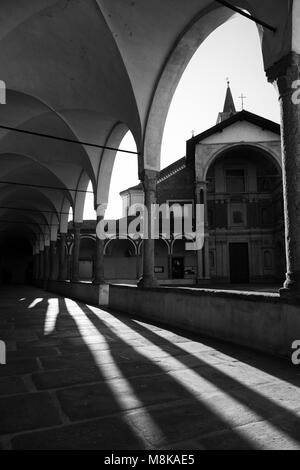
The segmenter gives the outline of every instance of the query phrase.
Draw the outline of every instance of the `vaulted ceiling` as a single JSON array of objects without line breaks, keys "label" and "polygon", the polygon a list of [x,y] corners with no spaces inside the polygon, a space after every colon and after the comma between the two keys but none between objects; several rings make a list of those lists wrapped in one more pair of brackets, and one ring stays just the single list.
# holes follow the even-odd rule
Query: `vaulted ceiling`
[{"label": "vaulted ceiling", "polygon": [[[7,90],[6,105],[0,105],[0,125],[22,129],[105,146],[118,147],[125,133],[130,130],[134,136],[140,156],[139,169],[159,169],[161,140],[168,109],[179,80],[193,54],[210,33],[234,15],[231,10],[212,0],[125,0],[0,0],[0,79],[5,82]],[[0,183],[0,219],[7,221],[7,226],[13,226],[16,219],[21,222],[24,230],[32,235],[32,239],[56,237],[57,227],[65,231],[68,211],[71,205],[79,222],[82,218],[84,193],[76,193],[76,188],[84,191],[91,179],[95,193],[95,205],[107,202],[110,176],[116,152],[28,135],[0,129],[0,181],[24,183],[26,187]],[[277,28],[276,33],[260,29],[266,69],[291,50],[293,39],[293,2],[289,0],[235,0],[234,4],[247,10],[253,15]],[[24,208],[19,213],[10,207]]]}]

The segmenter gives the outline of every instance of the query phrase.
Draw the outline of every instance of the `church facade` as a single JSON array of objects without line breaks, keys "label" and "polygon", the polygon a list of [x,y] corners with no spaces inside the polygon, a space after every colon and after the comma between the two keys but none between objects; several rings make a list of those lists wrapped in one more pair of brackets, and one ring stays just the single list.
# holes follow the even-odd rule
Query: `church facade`
[{"label": "church facade", "polygon": [[[196,203],[205,205],[205,244],[201,251],[186,251],[186,240],[171,236],[167,238],[162,236],[155,243],[155,274],[160,283],[173,285],[230,283],[234,284],[263,283],[280,283],[285,277],[285,260],[280,128],[278,124],[246,111],[236,112],[229,84],[223,111],[218,115],[217,125],[187,141],[186,156],[161,171],[159,176],[157,188],[157,204],[191,204],[195,209]],[[142,239],[127,238],[106,241],[104,253],[105,279],[111,282],[134,282],[142,276]],[[80,274],[82,279],[91,279],[93,275],[93,257],[94,249],[91,222],[85,222],[81,232]],[[123,216],[127,216],[129,207],[144,202],[143,186],[139,185],[122,192]]]}]

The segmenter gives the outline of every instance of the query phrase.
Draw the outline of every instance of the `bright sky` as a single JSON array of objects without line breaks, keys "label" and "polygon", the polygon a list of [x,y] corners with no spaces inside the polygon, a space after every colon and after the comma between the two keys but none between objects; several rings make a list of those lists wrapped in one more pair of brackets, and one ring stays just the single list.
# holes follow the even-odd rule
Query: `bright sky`
[{"label": "bright sky", "polygon": [[[178,86],[171,105],[165,127],[161,159],[161,167],[163,168],[185,155],[186,140],[190,139],[194,130],[196,135],[216,124],[218,112],[222,111],[227,87],[226,78],[230,79],[231,88],[237,109],[241,110],[241,93],[246,94],[245,109],[264,117],[279,122],[279,107],[277,95],[274,86],[268,83],[265,75],[259,38],[256,25],[248,19],[237,16],[216,30],[200,47],[189,64]],[[108,208],[106,214],[106,218],[115,219],[121,217],[122,211],[122,204],[119,192],[129,187],[139,183],[138,176],[137,159],[134,155],[118,154],[116,160],[112,177]],[[84,219],[95,219],[95,214],[93,208],[93,196],[87,194]],[[124,139],[120,147],[131,151],[136,149],[133,137],[129,133]]]}]

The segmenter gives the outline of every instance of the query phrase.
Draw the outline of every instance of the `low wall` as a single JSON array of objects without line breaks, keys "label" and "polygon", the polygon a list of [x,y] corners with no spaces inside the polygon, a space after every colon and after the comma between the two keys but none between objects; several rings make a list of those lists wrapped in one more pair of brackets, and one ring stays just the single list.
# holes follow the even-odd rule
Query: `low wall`
[{"label": "low wall", "polygon": [[67,297],[75,299],[83,302],[88,303],[95,305],[108,305],[109,291],[109,284],[99,285],[95,285],[91,283],[87,282],[54,281],[47,281],[47,290],[54,293]]},{"label": "low wall", "polygon": [[296,340],[300,340],[300,305],[291,305],[284,301],[276,294],[237,293],[221,291],[203,290],[188,288],[168,288],[142,289],[131,286],[114,286],[110,286],[109,299],[110,308],[129,315],[136,315],[145,319],[157,321],[167,325],[184,329],[200,335],[204,335],[242,345],[273,354],[288,357],[292,354],[291,344]]}]

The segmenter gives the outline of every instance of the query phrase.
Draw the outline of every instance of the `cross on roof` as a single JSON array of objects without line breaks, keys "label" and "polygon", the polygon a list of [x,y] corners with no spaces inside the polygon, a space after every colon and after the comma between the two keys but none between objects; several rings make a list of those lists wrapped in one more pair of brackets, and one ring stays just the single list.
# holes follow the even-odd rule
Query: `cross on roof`
[{"label": "cross on roof", "polygon": [[244,109],[244,102],[246,98],[247,100],[247,97],[242,93],[240,97],[239,95],[239,99],[241,99],[242,109],[243,111]]}]

